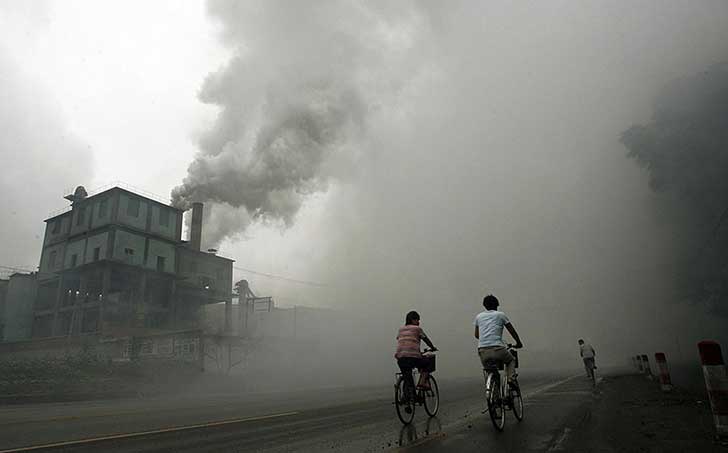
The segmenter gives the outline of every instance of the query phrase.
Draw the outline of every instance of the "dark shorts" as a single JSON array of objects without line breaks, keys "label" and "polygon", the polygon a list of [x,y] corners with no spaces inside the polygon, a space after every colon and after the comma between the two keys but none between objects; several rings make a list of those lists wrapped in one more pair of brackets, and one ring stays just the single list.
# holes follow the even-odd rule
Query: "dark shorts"
[{"label": "dark shorts", "polygon": [[426,357],[422,357],[418,358],[410,357],[403,357],[396,360],[400,368],[403,373],[410,373],[415,368],[419,369],[422,372],[431,372],[435,371],[435,356],[430,356]]}]

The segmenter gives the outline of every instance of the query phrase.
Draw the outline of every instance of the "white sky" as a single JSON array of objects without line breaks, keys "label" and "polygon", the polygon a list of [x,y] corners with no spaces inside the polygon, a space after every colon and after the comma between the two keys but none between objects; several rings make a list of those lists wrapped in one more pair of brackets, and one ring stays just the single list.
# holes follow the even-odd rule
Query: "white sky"
[{"label": "white sky", "polygon": [[118,180],[167,196],[171,187],[179,183],[195,151],[192,134],[206,127],[214,116],[214,111],[197,101],[196,94],[206,75],[224,62],[226,53],[216,40],[214,25],[207,18],[203,1],[129,1],[121,2],[65,0],[52,2],[7,2],[10,11],[3,22],[0,34],[7,50],[23,70],[48,89],[60,107],[71,131],[91,145],[96,159],[93,178],[80,182],[91,188]]},{"label": "white sky", "polygon": [[[85,180],[74,183],[84,185],[90,190],[119,180],[167,199],[172,188],[180,183],[196,151],[196,134],[208,129],[215,117],[217,110],[198,101],[197,94],[207,74],[216,70],[229,58],[229,51],[219,42],[217,26],[206,13],[204,0],[173,1],[167,0],[118,2],[87,0],[31,1],[0,0],[0,49],[36,87],[42,88],[52,99],[45,99],[60,111],[67,129],[89,146],[93,153],[93,173]],[[284,234],[275,229],[251,228],[247,240],[236,244],[223,244],[222,253],[238,260],[238,265],[263,272],[306,278],[304,265],[293,266],[289,257],[307,255],[305,236],[314,226],[305,220],[319,203],[313,202],[301,212],[301,223]],[[236,278],[248,277],[257,293],[278,295],[280,304],[316,303],[317,290],[270,279],[236,272]],[[58,199],[51,201],[52,209],[64,207],[67,203],[62,197],[71,186],[52,188]],[[34,267],[38,263],[13,260],[8,264]],[[40,229],[46,212],[41,212],[34,227]],[[287,295],[296,290],[294,299]]]}]

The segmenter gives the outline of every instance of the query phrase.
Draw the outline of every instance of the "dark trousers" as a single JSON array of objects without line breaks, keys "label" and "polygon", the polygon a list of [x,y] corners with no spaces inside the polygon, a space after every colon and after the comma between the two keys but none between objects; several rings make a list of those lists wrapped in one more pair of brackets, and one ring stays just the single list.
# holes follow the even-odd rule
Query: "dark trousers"
[{"label": "dark trousers", "polygon": [[412,371],[415,367],[421,370],[428,368],[428,360],[425,358],[403,357],[396,360],[406,382],[414,389],[414,381]]}]

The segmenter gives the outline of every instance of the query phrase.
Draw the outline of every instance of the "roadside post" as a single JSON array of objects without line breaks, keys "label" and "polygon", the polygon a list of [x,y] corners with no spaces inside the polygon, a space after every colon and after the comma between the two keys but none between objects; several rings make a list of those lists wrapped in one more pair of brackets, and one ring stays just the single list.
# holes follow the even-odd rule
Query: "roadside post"
[{"label": "roadside post", "polygon": [[645,354],[641,355],[641,356],[644,368],[644,371],[647,378],[651,380],[653,379],[653,375],[652,374],[648,356]]},{"label": "roadside post", "polygon": [[702,364],[704,377],[709,397],[715,425],[717,437],[723,438],[728,437],[728,379],[720,345],[716,341],[705,340],[698,343],[698,348],[700,357]]},{"label": "roadside post", "polygon": [[671,380],[665,354],[661,352],[657,352],[659,353],[655,353],[655,359],[659,373],[660,384],[662,392],[670,392],[672,388]]}]

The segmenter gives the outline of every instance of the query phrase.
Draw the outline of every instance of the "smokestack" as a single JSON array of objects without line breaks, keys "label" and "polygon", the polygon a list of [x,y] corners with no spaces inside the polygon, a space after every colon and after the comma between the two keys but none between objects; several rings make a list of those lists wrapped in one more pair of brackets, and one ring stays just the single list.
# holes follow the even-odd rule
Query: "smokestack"
[{"label": "smokestack", "polygon": [[202,220],[203,218],[203,203],[198,202],[194,202],[192,205],[192,215],[190,233],[190,247],[196,251],[200,251],[201,247]]}]

